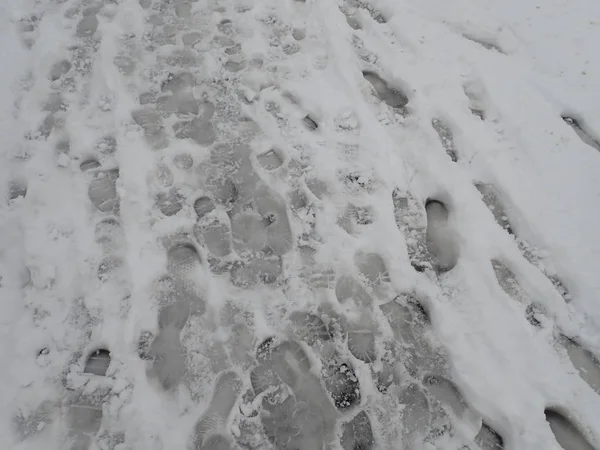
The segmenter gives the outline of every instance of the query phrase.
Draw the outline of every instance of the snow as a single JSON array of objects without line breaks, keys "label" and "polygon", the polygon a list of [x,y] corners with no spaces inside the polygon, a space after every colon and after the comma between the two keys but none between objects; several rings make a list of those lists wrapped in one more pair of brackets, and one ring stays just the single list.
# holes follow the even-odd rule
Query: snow
[{"label": "snow", "polygon": [[594,44],[600,40],[600,6],[592,0],[578,2],[391,0],[260,1],[224,0],[10,1],[0,5],[0,95],[1,181],[0,296],[3,302],[0,347],[0,447],[10,449],[128,450],[143,449],[489,449],[600,449],[600,239],[598,234],[600,187],[600,69]]}]

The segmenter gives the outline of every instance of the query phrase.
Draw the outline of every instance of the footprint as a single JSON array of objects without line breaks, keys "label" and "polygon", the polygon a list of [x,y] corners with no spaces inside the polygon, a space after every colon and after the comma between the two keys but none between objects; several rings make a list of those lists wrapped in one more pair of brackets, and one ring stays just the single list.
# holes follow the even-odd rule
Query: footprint
[{"label": "footprint", "polygon": [[193,244],[184,242],[176,244],[169,249],[167,253],[167,267],[170,273],[177,275],[186,274],[201,264],[201,257]]},{"label": "footprint", "polygon": [[564,284],[557,276],[553,275],[547,275],[546,273],[546,275],[557,291],[563,298],[567,304],[568,303],[572,301],[572,296],[567,288]]},{"label": "footprint", "polygon": [[370,253],[359,251],[357,251],[354,256],[354,262],[363,276],[364,276],[368,283],[372,285],[379,285],[391,281],[384,261],[382,257],[375,253]]},{"label": "footprint", "polygon": [[158,325],[160,330],[170,327],[174,327],[175,329],[182,330],[190,317],[191,310],[191,306],[189,302],[175,300],[174,302],[163,307],[158,314]]},{"label": "footprint", "polygon": [[265,186],[259,186],[254,193],[254,198],[258,213],[269,221],[267,228],[268,244],[274,255],[284,255],[292,249],[293,237],[287,213],[285,201],[275,192]]},{"label": "footprint", "polygon": [[117,139],[113,136],[108,135],[103,137],[97,145],[97,149],[104,154],[115,154],[117,147]]},{"label": "footprint", "polygon": [[340,442],[343,449],[346,450],[373,450],[375,447],[375,442],[369,417],[365,411],[361,411],[351,420],[342,424],[342,434]]},{"label": "footprint", "polygon": [[211,149],[208,164],[204,168],[207,178],[207,183],[212,192],[215,199],[221,203],[236,202],[241,206],[254,197],[258,196],[260,191],[268,191],[268,189],[260,183],[260,179],[254,170],[250,158],[252,151],[248,145],[227,143],[228,144],[217,144]]},{"label": "footprint", "polygon": [[191,15],[191,11],[192,5],[189,3],[185,2],[180,2],[175,4],[175,13],[177,17],[182,18],[189,18]]},{"label": "footprint", "polygon": [[79,37],[91,37],[97,30],[99,23],[96,14],[92,14],[85,16],[81,19],[77,25],[76,34]]},{"label": "footprint", "polygon": [[289,319],[293,333],[296,338],[305,342],[310,346],[323,342],[331,340],[331,335],[328,330],[327,327],[321,318],[315,314],[302,311],[295,311],[290,314]]},{"label": "footprint", "polygon": [[202,40],[203,35],[201,33],[197,32],[188,32],[190,33],[185,33],[182,37],[182,41],[185,46],[193,46]]},{"label": "footprint", "polygon": [[162,92],[169,92],[175,94],[184,91],[190,91],[195,86],[196,82],[195,77],[192,73],[184,71],[176,74],[169,74],[166,79],[162,84],[161,88]]},{"label": "footprint", "polygon": [[398,396],[399,403],[404,405],[402,416],[403,434],[405,439],[409,445],[419,443],[429,434],[431,425],[431,413],[428,401],[426,395],[419,386],[413,383],[402,389]]},{"label": "footprint", "polygon": [[134,73],[136,66],[136,61],[129,56],[125,55],[118,55],[113,59],[113,63],[120,73],[126,76],[132,75]]},{"label": "footprint", "polygon": [[162,124],[162,120],[159,114],[152,107],[142,107],[144,108],[137,109],[132,112],[132,117],[135,123],[143,129],[145,138],[151,145],[154,150],[157,150],[165,147],[168,143],[165,130]]},{"label": "footprint", "polygon": [[18,198],[25,198],[27,194],[27,183],[23,180],[13,180],[10,184],[8,190],[8,196],[9,200],[14,200]]},{"label": "footprint", "polygon": [[53,113],[63,110],[66,110],[67,104],[63,100],[62,95],[58,92],[52,92],[48,97],[43,107],[44,110]]},{"label": "footprint", "polygon": [[92,438],[100,429],[102,422],[103,415],[101,407],[90,404],[75,404],[68,408],[66,420],[68,430],[69,450],[89,450]]},{"label": "footprint", "polygon": [[183,199],[181,195],[177,189],[173,188],[166,192],[162,192],[158,194],[156,200],[156,204],[159,209],[161,213],[168,217],[176,214],[182,209],[183,205]]},{"label": "footprint", "polygon": [[97,349],[89,355],[84,368],[84,373],[89,373],[100,376],[105,376],[111,361],[110,352],[105,349]]},{"label": "footprint", "polygon": [[585,128],[579,120],[573,117],[566,116],[562,116],[563,121],[570,126],[584,143],[590,146],[599,151],[600,151],[600,141],[596,138],[592,137],[585,129]]},{"label": "footprint", "polygon": [[339,217],[337,222],[339,226],[351,235],[356,235],[367,225],[372,224],[374,219],[374,210],[369,206],[357,206],[349,203],[342,216]]},{"label": "footprint", "polygon": [[178,122],[173,125],[173,129],[176,139],[191,139],[197,144],[203,146],[209,146],[215,142],[217,137],[216,132],[211,122],[202,118],[197,118],[190,121]]},{"label": "footprint", "polygon": [[156,99],[156,106],[157,110],[161,115],[162,117],[167,118],[173,114],[181,118],[198,115],[200,111],[200,102],[195,99],[192,93],[178,93],[176,94],[162,96]]},{"label": "footprint", "polygon": [[123,244],[124,233],[118,220],[112,217],[110,217],[99,221],[95,228],[95,241],[102,246],[105,253],[112,253],[121,249]]},{"label": "footprint", "polygon": [[551,430],[554,435],[556,440],[561,447],[566,450],[594,450],[594,447],[588,442],[586,438],[570,420],[561,413],[556,410],[548,407],[544,412],[546,419],[549,424]]},{"label": "footprint", "polygon": [[498,260],[494,259],[491,262],[498,283],[504,292],[510,297],[522,302],[525,301],[525,294],[516,280],[515,274],[504,264]]},{"label": "footprint", "polygon": [[90,158],[92,159],[87,159],[81,162],[80,166],[80,170],[83,172],[101,167],[101,165],[96,159]]},{"label": "footprint", "polygon": [[52,81],[55,81],[59,79],[70,71],[72,67],[72,63],[67,60],[62,60],[53,64],[49,72],[48,78]]},{"label": "footprint", "polygon": [[260,364],[250,372],[250,379],[251,385],[255,395],[259,395],[281,384],[282,380],[272,368],[265,364]]},{"label": "footprint", "polygon": [[181,330],[173,325],[169,325],[161,329],[150,346],[149,353],[151,360],[151,365],[147,372],[150,378],[156,378],[164,390],[169,391],[177,387],[183,380],[186,370],[186,356],[183,348],[180,342],[180,336]]},{"label": "footprint", "polygon": [[500,199],[500,195],[493,185],[490,184],[476,183],[475,186],[477,190],[481,193],[483,201],[492,213],[497,223],[510,234],[514,236],[514,233],[502,203]]},{"label": "footprint", "polygon": [[24,440],[31,436],[40,432],[54,421],[53,415],[54,415],[55,406],[53,402],[45,399],[34,411],[25,415],[20,409],[13,418],[13,423],[19,437]]},{"label": "footprint", "polygon": [[322,375],[324,379],[326,388],[333,401],[334,405],[341,411],[345,411],[354,407],[361,403],[361,392],[359,382],[352,367],[349,363],[340,362],[335,360],[326,360],[322,371]]},{"label": "footprint", "polygon": [[486,116],[484,104],[485,92],[483,85],[479,82],[468,82],[463,85],[463,90],[469,101],[469,108],[472,114],[478,117],[483,121],[485,120]]},{"label": "footprint", "polygon": [[403,294],[394,300],[379,307],[389,324],[395,338],[403,343],[402,348],[403,356],[402,361],[409,373],[415,376],[420,376],[425,372],[438,372],[442,357],[430,343],[427,335],[430,327],[430,323],[428,315],[416,298],[411,295]]},{"label": "footprint", "polygon": [[257,359],[271,368],[281,379],[285,383],[293,390],[297,388],[302,378],[309,374],[311,365],[308,357],[300,345],[292,341],[285,341],[278,343],[272,338],[268,338],[267,340],[263,341],[257,350]]},{"label": "footprint", "polygon": [[[168,65],[176,67],[184,68],[188,68],[193,67],[201,62],[197,52],[192,49],[188,47],[183,48],[175,48],[170,54],[165,57],[160,58]],[[175,37],[176,30],[173,30],[173,37]],[[168,29],[169,33],[172,31]]]},{"label": "footprint", "polygon": [[452,232],[448,225],[449,212],[445,204],[438,200],[428,199],[425,205],[427,218],[426,241],[427,249],[429,253],[434,259],[434,266],[438,273],[451,270],[456,264],[458,260],[458,248]]},{"label": "footprint", "polygon": [[102,409],[97,407],[83,404],[81,405],[74,405],[70,406],[67,415],[67,421],[69,429],[81,433],[91,435],[95,434],[100,428],[102,417]]},{"label": "footprint", "polygon": [[480,422],[480,417],[471,409],[454,383],[444,377],[435,375],[426,375],[423,379],[423,385],[431,396],[444,407],[443,408],[450,411],[456,419],[472,424]]},{"label": "footprint", "polygon": [[306,115],[302,120],[302,121],[304,125],[309,131],[313,131],[317,129],[319,127],[316,121],[308,115]]},{"label": "footprint", "polygon": [[475,43],[483,47],[488,50],[493,50],[499,52],[497,53],[505,54],[502,48],[497,44],[488,39],[483,39],[479,37],[476,37],[470,34],[463,33],[462,36],[466,39]]},{"label": "footprint", "polygon": [[198,219],[202,218],[215,209],[214,203],[209,197],[203,196],[195,200],[193,207]]},{"label": "footprint", "polygon": [[242,389],[242,382],[239,376],[234,371],[228,371],[222,373],[219,377],[214,388],[214,393],[208,407],[194,427],[192,438],[194,445],[198,448],[214,448],[212,447],[205,447],[209,437],[216,434],[222,435],[227,432],[227,423],[234,406],[237,401]]},{"label": "footprint", "polygon": [[344,15],[346,19],[347,24],[354,30],[358,30],[362,29],[362,27],[359,20],[358,19],[355,11],[350,9],[346,7],[340,7],[340,10]]},{"label": "footprint", "polygon": [[186,170],[190,169],[193,165],[194,162],[192,156],[188,153],[179,153],[173,157],[173,162],[176,167],[182,170]]},{"label": "footprint", "polygon": [[567,352],[569,358],[574,367],[578,370],[580,376],[596,393],[600,395],[600,361],[589,351],[583,348],[574,341],[564,336],[562,336],[561,340]]},{"label": "footprint", "polygon": [[222,434],[215,434],[208,437],[200,448],[200,450],[236,450],[238,447],[234,443],[231,438],[226,436]]},{"label": "footprint", "polygon": [[233,245],[236,251],[241,254],[247,251],[257,252],[265,248],[268,240],[268,233],[267,228],[270,222],[254,211],[249,210],[244,212],[236,214],[232,219],[232,231]]},{"label": "footprint", "polygon": [[421,334],[430,323],[428,315],[423,307],[415,297],[409,294],[403,294],[398,296],[392,301],[380,306],[379,307],[383,313],[395,334],[409,345]]},{"label": "footprint", "polygon": [[322,449],[325,443],[325,426],[323,413],[317,409],[311,409],[306,402],[297,400],[293,395],[285,397],[276,394],[267,400],[263,400],[263,412],[261,416],[261,421],[265,433],[269,441],[279,450],[315,450]]},{"label": "footprint", "polygon": [[145,361],[151,361],[153,357],[151,353],[151,346],[154,336],[151,332],[147,330],[143,330],[140,334],[138,340],[138,354],[139,358]]},{"label": "footprint", "polygon": [[114,169],[104,172],[100,172],[96,175],[95,179],[91,181],[88,190],[88,196],[93,205],[99,210],[103,212],[110,212],[115,211],[118,205],[118,197],[116,187],[116,181],[119,176],[119,169]]},{"label": "footprint", "polygon": [[377,356],[375,345],[375,338],[373,330],[368,328],[363,329],[357,329],[349,330],[347,340],[348,349],[354,357],[366,363],[374,362]]},{"label": "footprint", "polygon": [[418,272],[422,272],[431,267],[431,263],[426,244],[426,237],[427,221],[425,208],[410,192],[403,192],[396,188],[392,194],[392,199],[395,219],[398,229],[404,234],[406,241],[409,259],[413,268]]},{"label": "footprint", "polygon": [[456,150],[452,131],[449,127],[443,120],[438,118],[434,118],[431,123],[438,136],[440,141],[446,152],[453,162],[457,162],[458,158]]},{"label": "footprint", "polygon": [[494,430],[490,426],[485,423],[483,423],[480,430],[474,440],[475,444],[479,446],[481,450],[504,450],[504,441],[502,437]]},{"label": "footprint", "polygon": [[282,156],[278,152],[272,149],[264,153],[257,156],[257,160],[260,165],[267,170],[275,170],[283,164],[283,160]]},{"label": "footprint", "polygon": [[[304,261],[305,267],[300,274],[301,278],[313,289],[331,289],[335,287],[336,276],[334,271],[329,267],[324,266],[308,261]],[[303,260],[305,256],[303,255]]]},{"label": "footprint", "polygon": [[231,238],[229,226],[216,218],[209,223],[194,225],[194,234],[197,240],[205,246],[212,255],[219,258],[223,258],[231,253]]},{"label": "footprint", "polygon": [[363,76],[371,85],[375,91],[378,98],[392,108],[404,109],[409,101],[406,95],[398,89],[390,87],[387,82],[382,79],[377,73],[370,71],[363,71]]},{"label": "footprint", "polygon": [[266,284],[271,284],[277,281],[283,271],[282,261],[281,257],[274,255],[267,256],[263,254],[252,260],[247,265],[248,269],[252,272],[257,279],[259,281]]},{"label": "footprint", "polygon": [[336,282],[335,291],[336,297],[342,306],[343,305],[351,301],[350,305],[354,304],[356,307],[363,308],[371,308],[373,304],[373,300],[360,283],[350,276],[346,275],[342,275]]},{"label": "footprint", "polygon": [[502,289],[507,295],[521,303],[527,304],[525,315],[527,319],[533,326],[540,327],[545,314],[544,309],[539,303],[530,301],[530,299],[520,286],[517,281],[515,274],[504,264],[497,260],[492,260],[491,263],[498,283]]}]

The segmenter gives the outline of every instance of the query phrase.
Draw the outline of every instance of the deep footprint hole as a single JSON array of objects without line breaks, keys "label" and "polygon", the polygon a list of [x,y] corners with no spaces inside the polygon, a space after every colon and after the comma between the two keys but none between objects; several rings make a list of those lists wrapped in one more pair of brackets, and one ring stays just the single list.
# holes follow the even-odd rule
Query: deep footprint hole
[{"label": "deep footprint hole", "polygon": [[110,352],[106,349],[101,348],[93,351],[88,357],[84,369],[84,373],[88,373],[100,376],[105,376],[108,368],[110,364],[111,360]]},{"label": "deep footprint hole", "polygon": [[583,121],[572,116],[561,116],[564,122],[570,126],[584,143],[600,151],[600,140],[592,135],[586,128],[588,128],[584,125]]},{"label": "deep footprint hole", "polygon": [[306,115],[302,120],[303,123],[306,128],[310,131],[314,131],[318,129],[319,127],[317,123],[310,115]]},{"label": "deep footprint hole", "polygon": [[82,172],[86,172],[86,171],[95,169],[100,167],[102,165],[94,158],[83,160],[80,165],[80,169]]},{"label": "deep footprint hole", "polygon": [[481,428],[479,432],[475,438],[475,443],[483,450],[504,450],[504,440],[502,436],[489,425],[483,421]]},{"label": "deep footprint hole", "polygon": [[564,414],[556,408],[549,407],[544,410],[545,417],[556,440],[561,447],[566,450],[594,450],[594,448],[588,441],[584,434],[580,431],[578,426],[574,424],[572,420],[568,418],[568,414]]}]

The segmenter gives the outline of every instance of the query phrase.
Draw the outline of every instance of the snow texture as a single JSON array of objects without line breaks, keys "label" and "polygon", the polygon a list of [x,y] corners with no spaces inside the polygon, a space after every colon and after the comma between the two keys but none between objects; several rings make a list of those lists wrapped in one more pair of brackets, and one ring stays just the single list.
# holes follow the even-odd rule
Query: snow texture
[{"label": "snow texture", "polygon": [[600,5],[597,1],[559,2],[468,0],[5,0],[0,6],[0,159],[0,296],[3,308],[0,324],[0,448],[14,450],[502,450],[600,450],[600,214],[600,68],[596,45],[600,40]]}]

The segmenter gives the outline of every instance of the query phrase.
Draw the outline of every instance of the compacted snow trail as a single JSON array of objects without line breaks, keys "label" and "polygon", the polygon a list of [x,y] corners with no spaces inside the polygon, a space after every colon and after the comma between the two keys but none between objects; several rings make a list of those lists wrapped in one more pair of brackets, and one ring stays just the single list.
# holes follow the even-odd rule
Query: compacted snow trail
[{"label": "compacted snow trail", "polygon": [[4,63],[0,117],[2,192],[0,258],[0,293],[3,303],[0,447],[14,450],[315,449],[600,450],[600,239],[597,229],[600,194],[600,69],[592,43],[600,40],[600,6],[591,0],[538,6],[536,2],[385,0],[120,0],[10,1],[0,8],[0,50]]}]

